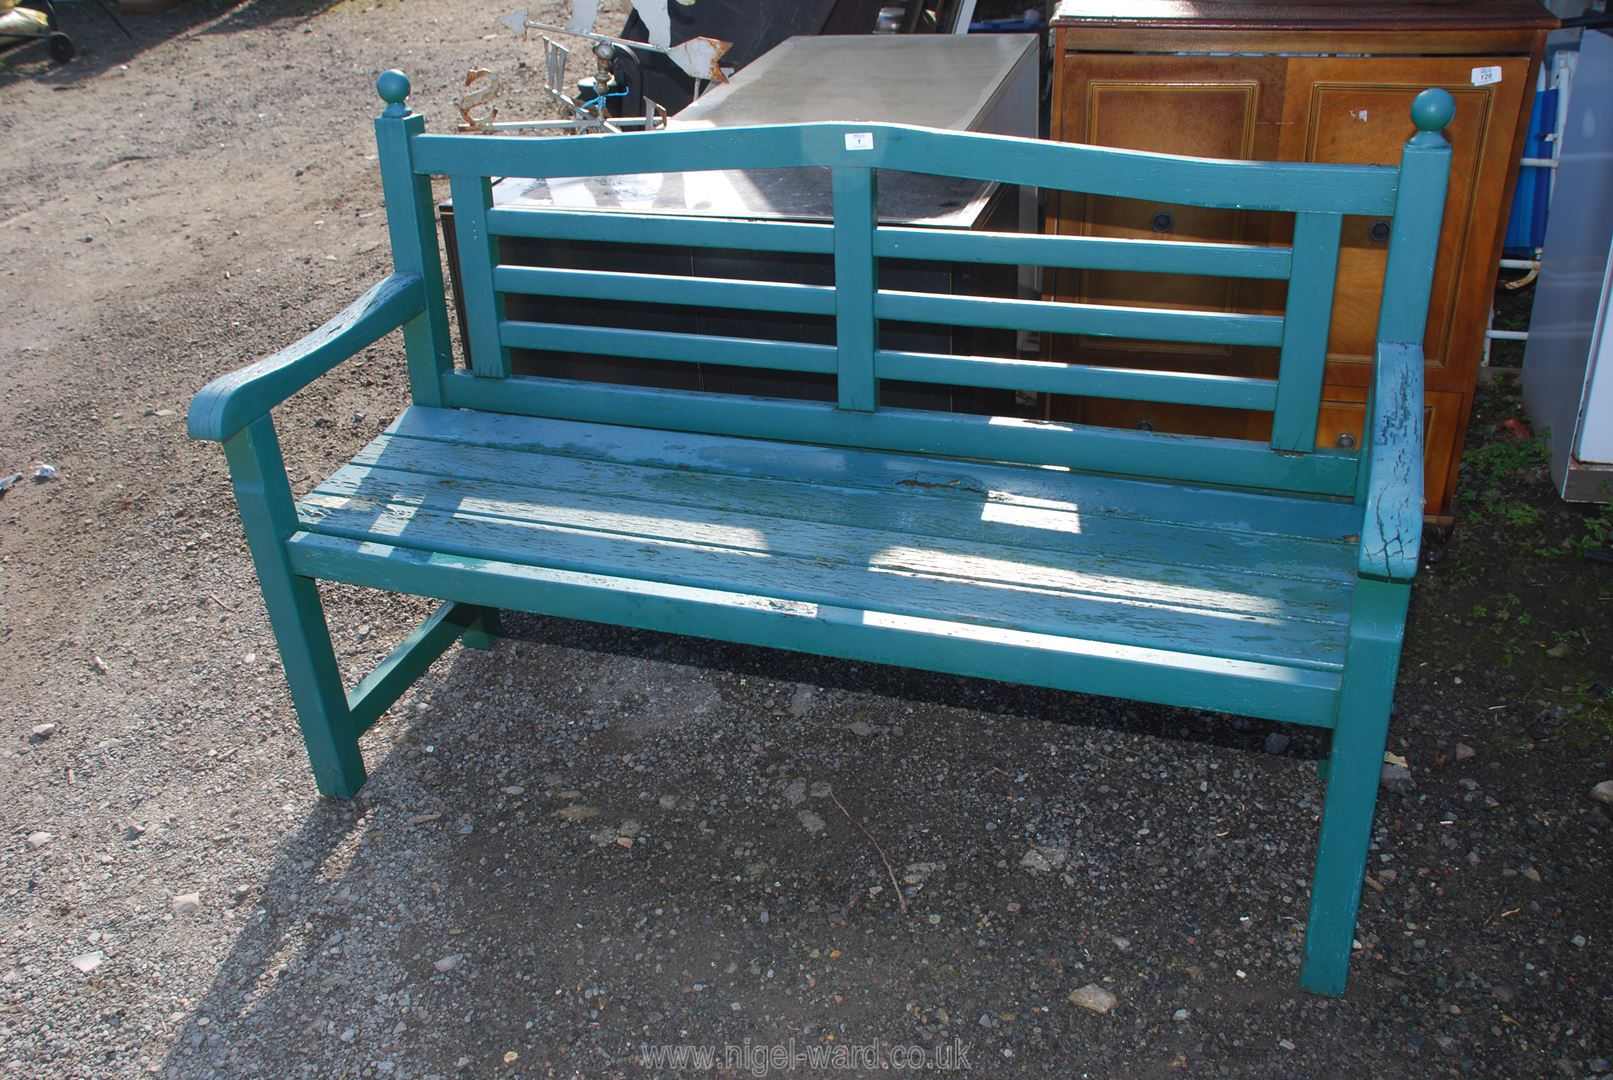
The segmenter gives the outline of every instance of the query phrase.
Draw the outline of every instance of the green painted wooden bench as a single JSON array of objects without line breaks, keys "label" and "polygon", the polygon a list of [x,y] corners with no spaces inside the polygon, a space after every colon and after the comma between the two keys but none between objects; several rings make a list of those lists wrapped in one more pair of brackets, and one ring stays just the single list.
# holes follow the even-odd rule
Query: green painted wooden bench
[{"label": "green painted wooden bench", "polygon": [[[205,387],[190,409],[190,434],[221,443],[320,791],[345,799],[365,782],[359,738],[452,641],[488,648],[505,608],[1273,719],[1333,729],[1301,985],[1331,995],[1344,988],[1421,522],[1423,334],[1449,166],[1450,95],[1436,88],[1417,98],[1399,168],[1216,161],[894,126],[826,124],[541,139],[431,134],[405,104],[408,79],[391,71],[377,82],[386,106],[376,125],[396,272],[302,342]],[[972,233],[876,224],[876,168],[1294,216],[1290,247]],[[833,222],[753,221],[492,207],[489,179],[694,170],[813,167],[832,171]],[[1286,280],[1286,312],[1275,315],[1097,306],[880,290],[877,267],[904,258]],[[289,487],[269,410],[396,328],[403,331],[412,403],[382,435],[300,500]],[[1222,377],[894,350],[881,346],[881,320],[1272,347],[1281,353],[1277,379]],[[1270,410],[1273,435],[1261,443],[880,406],[880,380],[897,380]],[[1393,219],[1365,438],[1359,450],[1314,445],[1342,221],[1347,214]],[[536,237],[816,255],[833,263],[833,284],[783,283],[501,265],[500,237]],[[650,388],[512,374],[512,346],[826,374],[837,400],[810,401]],[[833,345],[506,319],[506,293],[815,315],[833,321]],[[344,690],[315,583],[319,578],[439,598],[446,603],[351,691]],[[429,181],[432,174],[449,177],[457,221],[462,299],[475,370],[454,366]]]}]

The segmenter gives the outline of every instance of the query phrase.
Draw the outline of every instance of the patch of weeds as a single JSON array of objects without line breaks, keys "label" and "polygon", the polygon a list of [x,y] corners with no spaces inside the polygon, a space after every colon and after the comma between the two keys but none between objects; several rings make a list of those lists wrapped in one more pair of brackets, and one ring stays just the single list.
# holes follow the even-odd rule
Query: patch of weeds
[{"label": "patch of weeds", "polygon": [[1512,421],[1504,420],[1488,427],[1475,446],[1464,453],[1462,463],[1465,494],[1461,498],[1464,520],[1471,525],[1491,525],[1513,535],[1528,552],[1546,558],[1559,554],[1537,535],[1544,518],[1543,510],[1532,501],[1530,483],[1549,462],[1549,449],[1543,439],[1533,437],[1521,438],[1504,429]]},{"label": "patch of weeds", "polygon": [[1538,438],[1503,438],[1491,439],[1463,454],[1463,467],[1470,470],[1475,479],[1491,485],[1512,478],[1522,471],[1547,465],[1550,459],[1549,450],[1543,440]]},{"label": "patch of weeds", "polygon": [[1582,553],[1604,547],[1613,546],[1613,501],[1601,505],[1599,509],[1585,518],[1585,535],[1581,540],[1579,546]]},{"label": "patch of weeds", "polygon": [[1529,650],[1519,632],[1533,625],[1533,614],[1525,608],[1521,599],[1514,592],[1493,595],[1486,603],[1475,603],[1471,609],[1472,619],[1489,624],[1500,650],[1498,661],[1500,668],[1509,668]]},{"label": "patch of weeds", "polygon": [[1613,698],[1607,686],[1598,682],[1587,681],[1551,694],[1561,713],[1564,735],[1570,745],[1577,749],[1590,750],[1600,748],[1613,734]]},{"label": "patch of weeds", "polygon": [[1508,524],[1517,527],[1531,527],[1539,523],[1541,516],[1540,510],[1536,507],[1524,504],[1514,504],[1503,507],[1500,512],[1502,520]]}]

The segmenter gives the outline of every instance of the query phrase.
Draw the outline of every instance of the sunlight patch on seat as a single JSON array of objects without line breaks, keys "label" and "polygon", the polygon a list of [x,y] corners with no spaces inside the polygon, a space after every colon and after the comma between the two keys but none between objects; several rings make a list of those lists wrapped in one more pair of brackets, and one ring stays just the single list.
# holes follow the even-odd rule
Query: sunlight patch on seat
[{"label": "sunlight patch on seat", "polygon": [[765,553],[770,549],[766,534],[758,529],[683,518],[608,510],[592,506],[578,507],[533,501],[514,502],[470,496],[460,501],[454,511],[456,515],[510,519],[511,523],[575,529],[596,534],[617,534],[633,537],[650,537],[704,546],[736,549],[749,553]]},{"label": "sunlight patch on seat", "polygon": [[1041,500],[1030,502],[1005,500],[1012,498],[1007,492],[989,492],[981,510],[980,519],[985,522],[1075,534],[1082,533],[1081,518],[1073,503],[1053,503]]},{"label": "sunlight patch on seat", "polygon": [[1046,593],[1067,593],[1086,597],[1199,611],[1238,618],[1291,615],[1279,602],[1243,591],[1186,586],[1180,583],[1119,575],[1089,573],[1022,561],[896,545],[876,551],[869,564],[874,568],[975,582],[983,586],[1033,590]]}]

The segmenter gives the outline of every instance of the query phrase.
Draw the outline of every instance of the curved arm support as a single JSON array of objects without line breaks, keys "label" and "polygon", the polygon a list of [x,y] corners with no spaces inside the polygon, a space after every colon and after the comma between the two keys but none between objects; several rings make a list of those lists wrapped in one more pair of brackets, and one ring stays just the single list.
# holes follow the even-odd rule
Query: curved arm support
[{"label": "curved arm support", "polygon": [[197,393],[188,413],[188,433],[195,438],[223,442],[326,372],[424,312],[425,292],[420,276],[394,273],[302,340],[262,360],[218,378]]}]

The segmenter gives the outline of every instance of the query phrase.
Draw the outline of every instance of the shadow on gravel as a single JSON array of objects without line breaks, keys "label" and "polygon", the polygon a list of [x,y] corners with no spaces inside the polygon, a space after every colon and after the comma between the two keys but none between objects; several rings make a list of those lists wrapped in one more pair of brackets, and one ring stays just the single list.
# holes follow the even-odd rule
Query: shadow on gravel
[{"label": "shadow on gravel", "polygon": [[[636,1065],[642,1045],[799,1046],[966,1048],[972,1075],[1045,1075],[1074,1066],[1162,1075],[1203,1053],[1205,1033],[1171,1019],[1174,1010],[1290,1010],[1320,787],[1305,761],[1229,748],[1263,740],[1268,724],[1225,736],[1189,711],[1136,708],[1072,695],[554,620],[508,616],[511,634],[490,653],[453,652],[423,680],[406,709],[372,734],[371,780],[351,804],[324,803],[284,840],[276,865],[242,903],[252,911],[211,987],[178,1032],[163,1069],[166,1076],[314,1075],[663,1075]],[[1089,982],[1109,988],[1123,1001],[1109,1017],[1072,1006],[1066,996]],[[1265,1062],[1269,1042],[1219,1058]],[[1141,737],[1184,730],[1202,746]]]},{"label": "shadow on gravel", "polygon": [[[42,45],[31,45],[0,54],[0,88],[13,81],[29,80],[61,90],[70,90],[117,66],[135,62],[142,53],[169,39],[195,33],[217,34],[259,29],[278,23],[295,24],[313,17],[341,0],[242,0],[233,3],[214,0],[190,0],[162,13],[140,14],[117,13],[117,17],[129,30],[128,36],[91,0],[57,5],[60,28],[72,38],[78,53],[70,63],[58,64],[49,59]],[[106,0],[116,10],[116,0]]]}]

